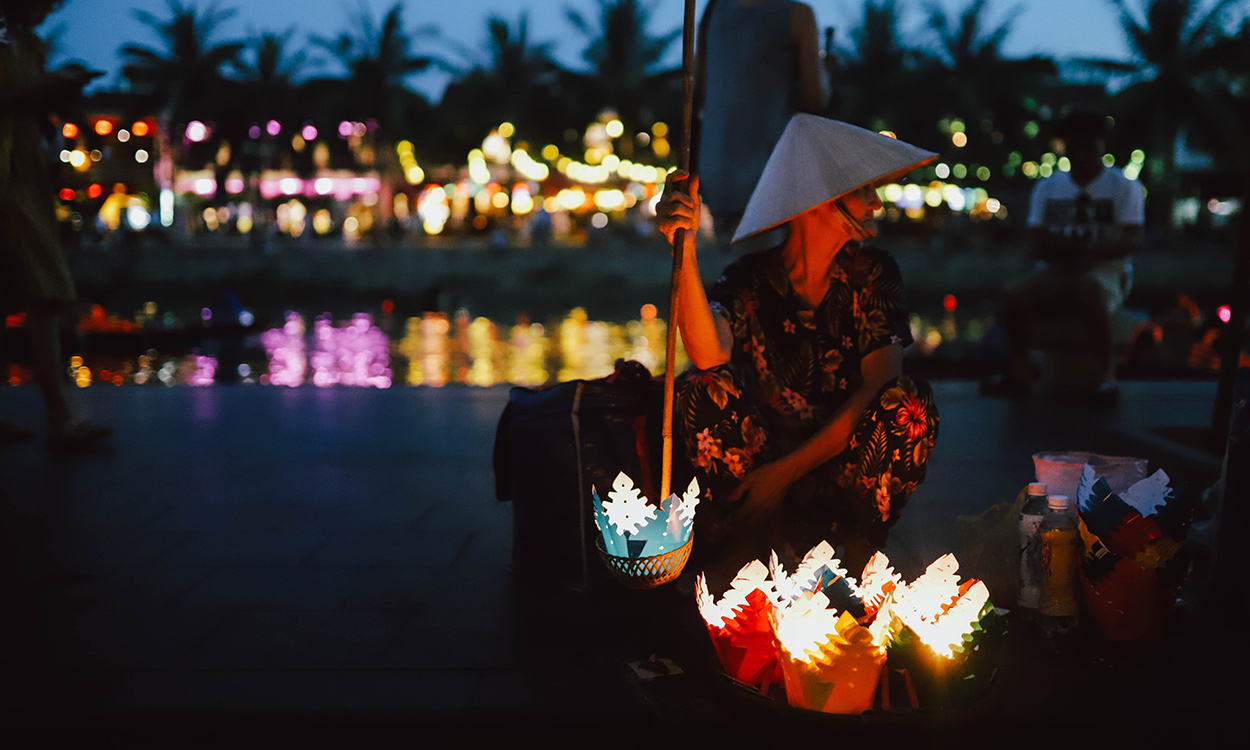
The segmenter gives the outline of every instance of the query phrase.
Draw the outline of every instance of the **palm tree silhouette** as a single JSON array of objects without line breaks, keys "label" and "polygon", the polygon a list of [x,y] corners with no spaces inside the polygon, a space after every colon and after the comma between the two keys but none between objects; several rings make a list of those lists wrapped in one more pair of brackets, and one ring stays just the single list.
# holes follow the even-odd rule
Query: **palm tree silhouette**
[{"label": "palm tree silhouette", "polygon": [[437,32],[433,27],[427,26],[409,31],[403,24],[403,2],[396,2],[383,16],[380,24],[376,24],[367,4],[362,1],[351,19],[353,30],[333,38],[311,35],[312,43],[328,52],[347,69],[348,76],[339,94],[347,98],[357,119],[373,118],[385,129],[399,128],[405,124],[404,103],[412,94],[405,85],[407,76],[426,70],[439,61],[435,56],[412,54],[412,39],[417,36],[434,36]]},{"label": "palm tree silhouette", "polygon": [[994,27],[987,22],[988,0],[972,0],[952,17],[937,1],[928,3],[928,26],[936,40],[936,54],[930,58],[930,84],[924,88],[935,95],[932,114],[960,118],[980,126],[981,133],[969,138],[970,154],[975,155],[994,150],[993,145],[1005,144],[1007,132],[1018,137],[1024,124],[1031,116],[1024,106],[1025,96],[1039,93],[1054,80],[1058,70],[1052,59],[1038,56],[1016,59],[1003,57],[1002,46],[1010,34],[1021,7],[1015,7]]},{"label": "palm tree silhouette", "polygon": [[1228,36],[1223,25],[1233,7],[1240,4],[1239,0],[1219,0],[1204,11],[1192,0],[1141,0],[1139,17],[1124,0],[1109,0],[1118,17],[1133,58],[1126,60],[1085,59],[1081,62],[1110,74],[1126,75],[1130,81],[1112,99],[1113,110],[1128,136],[1146,145],[1147,167],[1145,174],[1166,220],[1178,187],[1176,148],[1178,137],[1184,132],[1203,145],[1224,151],[1242,164],[1247,159],[1246,129],[1229,88],[1237,69],[1244,75],[1250,51],[1250,37],[1244,31],[1238,36]]},{"label": "palm tree silhouette", "polygon": [[119,49],[123,59],[123,74],[135,89],[155,95],[163,107],[174,119],[212,110],[214,94],[220,88],[223,67],[237,59],[244,46],[243,42],[233,41],[214,44],[213,39],[219,25],[236,15],[235,9],[221,9],[215,1],[202,11],[193,5],[185,5],[179,0],[167,0],[170,17],[164,20],[145,10],[137,9],[132,12],[135,17],[155,32],[161,41],[161,49],[127,43]]},{"label": "palm tree silhouette", "polygon": [[446,121],[457,123],[457,145],[461,147],[477,142],[492,128],[505,121],[513,122],[520,137],[546,142],[555,140],[562,128],[562,102],[557,93],[559,69],[551,57],[552,41],[533,43],[529,36],[528,13],[522,12],[514,25],[496,14],[488,17],[484,61],[464,72],[446,88],[440,106],[440,112]]},{"label": "palm tree silhouette", "polygon": [[[282,32],[269,31],[251,32],[245,50],[232,66],[238,78],[239,95],[233,99],[229,128],[233,147],[229,162],[219,167],[218,185],[223,183],[221,174],[238,166],[247,178],[246,199],[253,203],[254,216],[269,216],[259,192],[260,177],[264,169],[273,168],[277,159],[291,157],[292,149],[289,140],[253,136],[260,130],[249,133],[249,129],[271,120],[293,124],[308,116],[297,79],[306,67],[307,53],[304,49],[291,49],[296,30],[291,27]],[[261,244],[265,238],[263,231],[251,234],[254,243]]]},{"label": "palm tree silhouette", "polygon": [[[235,9],[221,9],[215,1],[201,12],[196,6],[183,4],[180,0],[167,0],[170,17],[164,20],[145,10],[132,11],[135,17],[154,31],[162,43],[160,50],[130,43],[119,49],[123,59],[123,74],[135,89],[152,97],[159,109],[156,137],[160,154],[156,171],[156,181],[162,192],[172,191],[175,159],[171,129],[174,123],[202,113],[217,113],[219,104],[230,99],[222,94],[230,87],[222,76],[223,66],[236,60],[244,46],[242,42],[232,41],[214,44],[213,37],[219,25],[235,15]],[[175,223],[176,232],[182,229]]]},{"label": "palm tree silhouette", "polygon": [[295,27],[291,27],[282,32],[264,31],[250,36],[245,53],[246,59],[241,57],[234,61],[233,67],[242,83],[246,86],[249,92],[247,107],[252,119],[266,119],[272,117],[287,117],[293,114],[291,105],[297,98],[297,80],[307,63],[307,51],[302,49],[292,51],[292,39],[295,33]]},{"label": "palm tree silhouette", "polygon": [[598,15],[594,24],[579,11],[566,6],[566,16],[571,25],[588,40],[582,57],[590,66],[589,72],[568,71],[569,83],[582,107],[579,113],[585,122],[606,108],[614,109],[628,126],[641,127],[661,118],[673,116],[680,108],[680,68],[658,69],[668,49],[682,34],[680,27],[654,37],[648,31],[656,3],[645,4],[639,0],[598,0]]},{"label": "palm tree silhouette", "polygon": [[849,31],[850,46],[842,49],[839,71],[832,84],[838,94],[830,101],[838,103],[831,115],[875,129],[888,128],[901,129],[912,117],[911,97],[899,95],[915,86],[919,53],[903,39],[899,26],[903,6],[896,0],[866,0],[858,25]]},{"label": "palm tree silhouette", "polygon": [[390,220],[392,209],[393,181],[399,179],[400,169],[394,147],[400,133],[407,128],[427,123],[417,121],[432,119],[432,110],[424,99],[406,87],[405,81],[408,76],[445,63],[435,56],[414,54],[411,50],[413,38],[420,35],[433,36],[438,32],[428,25],[411,31],[404,26],[402,2],[395,2],[383,16],[380,24],[376,24],[368,6],[363,0],[351,19],[354,30],[331,39],[315,35],[309,37],[312,43],[328,52],[346,68],[349,76],[344,80],[323,80],[309,83],[309,92],[324,92],[329,110],[347,120],[373,120],[381,127],[373,134],[376,162],[382,177],[382,187],[379,197],[379,214],[384,227]]}]

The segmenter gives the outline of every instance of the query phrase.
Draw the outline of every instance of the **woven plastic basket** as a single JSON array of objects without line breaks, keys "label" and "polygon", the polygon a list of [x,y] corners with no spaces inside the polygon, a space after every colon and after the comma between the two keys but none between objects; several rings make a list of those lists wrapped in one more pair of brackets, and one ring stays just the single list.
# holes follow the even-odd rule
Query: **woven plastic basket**
[{"label": "woven plastic basket", "polygon": [[680,574],[689,558],[692,547],[693,538],[681,547],[657,556],[640,557],[634,558],[611,555],[604,548],[602,538],[596,537],[596,547],[602,560],[613,576],[623,585],[632,589],[651,589],[676,579]]}]

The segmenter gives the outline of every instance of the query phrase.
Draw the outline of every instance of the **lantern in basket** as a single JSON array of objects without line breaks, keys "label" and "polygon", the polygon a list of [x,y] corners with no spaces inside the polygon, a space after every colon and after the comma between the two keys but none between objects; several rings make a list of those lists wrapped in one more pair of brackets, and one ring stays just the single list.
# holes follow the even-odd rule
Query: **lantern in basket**
[{"label": "lantern in basket", "polygon": [[692,544],[693,524],[699,489],[694,479],[680,498],[673,493],[658,507],[650,504],[627,475],[621,471],[614,480],[608,501],[601,501],[596,488],[592,487],[595,521],[601,535],[596,541],[601,558],[615,578],[627,587],[642,589],[653,588],[677,578],[689,557]]}]

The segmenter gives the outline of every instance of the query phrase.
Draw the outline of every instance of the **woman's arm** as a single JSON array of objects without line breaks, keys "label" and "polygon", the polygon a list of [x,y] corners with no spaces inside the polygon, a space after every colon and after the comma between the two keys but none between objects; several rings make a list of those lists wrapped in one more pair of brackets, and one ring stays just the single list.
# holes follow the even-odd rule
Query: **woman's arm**
[{"label": "woman's arm", "polygon": [[845,450],[863,412],[886,384],[902,374],[902,345],[894,344],[874,350],[864,357],[861,363],[862,384],[835,414],[829,423],[795,451],[749,473],[729,497],[730,503],[742,497],[744,503],[736,512],[740,517],[761,518],[775,512],[780,506],[791,485],[800,478]]},{"label": "woman's arm", "polygon": [[680,192],[678,184],[689,176],[686,172],[678,170],[670,173],[658,211],[661,231],[672,245],[677,228],[684,229],[683,261],[679,284],[677,322],[685,349],[694,365],[700,369],[709,369],[729,362],[732,349],[733,339],[729,323],[724,316],[712,313],[699,272],[696,249],[696,234],[698,230],[701,205],[698,195],[698,176],[690,178],[690,195]]}]

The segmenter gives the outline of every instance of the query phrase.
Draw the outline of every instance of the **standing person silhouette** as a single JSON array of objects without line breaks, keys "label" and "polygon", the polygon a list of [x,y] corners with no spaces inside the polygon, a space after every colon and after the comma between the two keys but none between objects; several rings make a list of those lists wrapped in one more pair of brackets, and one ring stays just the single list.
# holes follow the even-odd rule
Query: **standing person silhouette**
[{"label": "standing person silhouette", "polygon": [[[0,0],[0,214],[0,313],[25,312],[37,380],[45,402],[46,439],[49,450],[78,450],[94,446],[109,437],[111,430],[78,418],[67,400],[61,380],[64,365],[59,345],[58,318],[70,310],[77,294],[61,248],[52,187],[38,121],[69,99],[80,96],[83,86],[99,74],[76,67],[51,72],[45,71],[45,47],[34,30],[57,7],[58,0]],[[34,437],[30,431],[0,421],[0,443]]]},{"label": "standing person silhouette", "polygon": [[[692,170],[703,178],[705,200],[714,221],[715,232],[726,251],[772,150],[794,113],[821,114],[828,98],[820,77],[819,42],[815,16],[810,6],[793,0],[710,0],[700,21],[696,65],[696,119],[698,126]],[[768,237],[755,244],[737,247],[741,253],[768,246]]]}]

